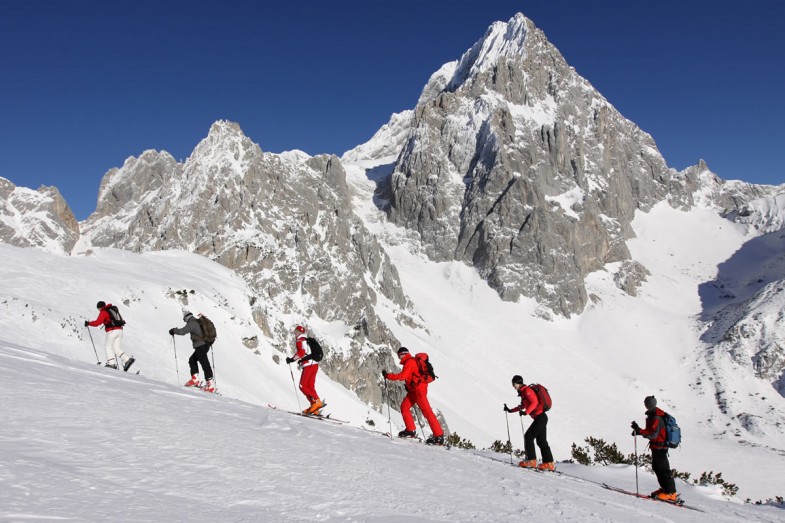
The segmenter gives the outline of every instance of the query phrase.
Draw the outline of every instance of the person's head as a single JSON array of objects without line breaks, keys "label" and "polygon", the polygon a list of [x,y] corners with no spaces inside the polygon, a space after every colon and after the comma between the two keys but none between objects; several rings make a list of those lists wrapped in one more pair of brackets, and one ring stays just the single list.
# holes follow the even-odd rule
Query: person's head
[{"label": "person's head", "polygon": [[653,395],[651,396],[647,396],[644,400],[644,404],[647,411],[655,409],[657,405],[657,401],[655,397]]},{"label": "person's head", "polygon": [[299,337],[305,335],[307,331],[303,326],[299,325],[297,325],[293,330],[295,337]]},{"label": "person's head", "polygon": [[183,316],[183,321],[188,322],[193,316],[193,314],[189,311],[184,311]]},{"label": "person's head", "polygon": [[107,304],[103,301],[98,301],[96,307],[97,309],[101,309],[105,307],[106,305]]},{"label": "person's head", "polygon": [[399,359],[402,359],[404,356],[409,354],[409,350],[405,347],[400,347],[397,352],[397,355]]},{"label": "person's head", "polygon": [[516,390],[520,390],[524,383],[523,379],[520,375],[516,375],[512,377],[512,385]]}]

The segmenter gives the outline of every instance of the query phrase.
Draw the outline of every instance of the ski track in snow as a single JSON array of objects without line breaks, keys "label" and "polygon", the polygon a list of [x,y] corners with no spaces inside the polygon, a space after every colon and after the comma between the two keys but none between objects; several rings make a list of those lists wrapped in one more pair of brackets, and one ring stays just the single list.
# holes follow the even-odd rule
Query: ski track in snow
[{"label": "ski track in snow", "polygon": [[[0,427],[0,520],[149,521],[187,521],[208,519],[224,521],[626,521],[641,518],[658,521],[782,521],[783,510],[719,501],[704,489],[684,485],[679,488],[688,502],[708,512],[698,513],[604,490],[594,482],[605,481],[623,488],[635,488],[631,467],[585,467],[563,464],[558,467],[586,480],[522,470],[509,465],[507,456],[485,452],[436,448],[390,440],[352,426],[331,424],[204,393],[47,354],[0,343],[0,370],[7,392],[0,399],[4,420]],[[641,491],[654,488],[653,476],[641,472]]]}]

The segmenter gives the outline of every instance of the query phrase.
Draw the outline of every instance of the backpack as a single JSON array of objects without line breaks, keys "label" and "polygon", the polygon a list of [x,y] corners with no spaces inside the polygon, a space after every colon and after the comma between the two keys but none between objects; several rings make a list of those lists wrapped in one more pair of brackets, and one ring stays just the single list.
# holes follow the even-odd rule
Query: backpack
[{"label": "backpack", "polygon": [[543,404],[543,412],[546,412],[550,410],[552,406],[552,400],[547,388],[540,384],[533,384],[529,386],[535,393],[537,397],[538,403]]},{"label": "backpack", "polygon": [[123,319],[117,307],[112,305],[105,309],[109,315],[110,319],[107,326],[112,327],[122,327],[126,325],[126,323]]},{"label": "backpack", "polygon": [[322,361],[324,354],[322,347],[316,339],[312,337],[307,337],[306,340],[308,344],[310,351],[310,359],[317,362]]},{"label": "backpack", "polygon": [[202,336],[200,337],[206,344],[211,345],[216,341],[217,335],[214,323],[207,317],[202,315],[198,318],[198,322],[202,331]]},{"label": "backpack", "polygon": [[427,353],[418,353],[414,356],[420,376],[419,382],[432,383],[437,377],[434,372],[433,366],[431,364]]},{"label": "backpack", "polygon": [[665,424],[666,436],[665,444],[670,448],[677,448],[681,441],[681,431],[674,417],[665,412],[662,417]]}]

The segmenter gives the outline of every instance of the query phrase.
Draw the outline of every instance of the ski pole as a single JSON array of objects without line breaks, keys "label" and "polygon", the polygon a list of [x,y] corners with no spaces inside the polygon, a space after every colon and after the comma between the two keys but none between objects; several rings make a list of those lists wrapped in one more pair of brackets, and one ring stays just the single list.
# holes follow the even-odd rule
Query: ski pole
[{"label": "ski pole", "polygon": [[634,440],[635,456],[635,463],[636,485],[636,494],[639,495],[638,476],[638,462],[637,443],[637,439],[636,435],[633,435]]},{"label": "ski pole", "polygon": [[87,330],[91,341],[97,361],[97,363],[99,366],[101,362],[97,355],[97,352],[89,327],[86,327]]},{"label": "ski pole", "polygon": [[[215,364],[214,359],[214,349],[211,353],[212,364],[213,376],[214,385],[217,389],[217,373]],[[212,348],[212,345],[209,347]]]},{"label": "ski pole", "polygon": [[176,348],[175,339],[174,335],[172,335],[172,339],[173,349],[176,366],[177,380],[178,384],[180,383],[179,370],[179,365],[178,367]]},{"label": "ski pole", "polygon": [[296,383],[293,376],[293,372],[291,366],[291,364],[288,364],[290,371],[290,373],[294,388],[295,392],[295,395],[298,406],[298,410],[301,410],[299,401],[299,397],[297,393],[297,388]]},{"label": "ski pole", "polygon": [[391,413],[390,400],[388,388],[387,379],[384,379],[385,389],[385,394],[387,402],[388,412],[388,422],[390,439],[394,438],[393,437],[392,434],[391,417]]},{"label": "ski pole", "polygon": [[[508,436],[508,442],[510,445],[510,461],[511,465],[514,465],[513,459],[512,446],[510,433],[509,424],[508,413],[505,409],[505,418]],[[505,403],[505,407],[507,407],[506,405]]]}]

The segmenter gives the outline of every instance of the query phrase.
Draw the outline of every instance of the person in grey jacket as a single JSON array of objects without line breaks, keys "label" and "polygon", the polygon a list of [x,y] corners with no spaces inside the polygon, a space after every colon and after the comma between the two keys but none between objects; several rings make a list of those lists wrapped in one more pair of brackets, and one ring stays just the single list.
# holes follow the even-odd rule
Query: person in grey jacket
[{"label": "person in grey jacket", "polygon": [[187,387],[200,387],[200,382],[198,376],[199,371],[197,363],[200,364],[205,374],[206,384],[203,389],[208,392],[214,392],[215,388],[213,380],[213,372],[207,355],[211,347],[203,338],[203,333],[198,319],[189,311],[184,311],[183,321],[187,323],[181,328],[173,328],[168,331],[170,335],[183,335],[190,334],[194,352],[188,361],[190,366],[191,378],[185,385]]}]

